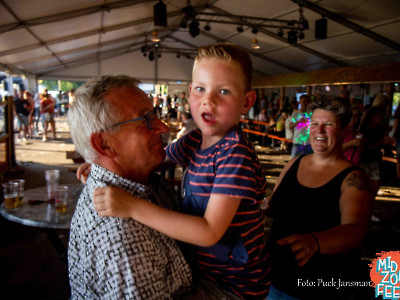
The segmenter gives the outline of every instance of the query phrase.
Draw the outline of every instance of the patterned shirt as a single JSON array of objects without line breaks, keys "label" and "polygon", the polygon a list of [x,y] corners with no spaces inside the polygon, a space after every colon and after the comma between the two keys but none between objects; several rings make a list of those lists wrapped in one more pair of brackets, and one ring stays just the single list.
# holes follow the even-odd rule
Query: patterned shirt
[{"label": "patterned shirt", "polygon": [[164,180],[156,174],[151,174],[148,187],[128,180],[97,165],[92,164],[91,172],[86,185],[79,199],[71,225],[70,238],[68,254],[70,283],[71,287],[71,299],[171,299],[178,299],[181,293],[187,291],[191,284],[191,271],[176,242],[172,239],[154,230],[131,219],[127,219],[107,217],[99,217],[94,208],[92,197],[95,188],[103,186],[114,186],[123,188],[131,194],[155,203],[170,210],[175,208],[171,201],[172,189],[167,187]]},{"label": "patterned shirt", "polygon": [[186,168],[182,189],[184,193],[182,203],[183,212],[198,216],[203,216],[211,194],[217,194],[240,198],[241,202],[232,222],[227,231],[218,243],[211,247],[195,247],[197,266],[203,276],[218,283],[222,288],[242,298],[249,299],[265,298],[269,288],[269,265],[266,252],[263,222],[263,216],[260,206],[265,194],[266,182],[259,160],[252,144],[246,139],[241,129],[233,130],[209,149],[200,150],[202,136],[200,130],[192,131],[167,148],[167,155],[175,162],[182,165]]}]

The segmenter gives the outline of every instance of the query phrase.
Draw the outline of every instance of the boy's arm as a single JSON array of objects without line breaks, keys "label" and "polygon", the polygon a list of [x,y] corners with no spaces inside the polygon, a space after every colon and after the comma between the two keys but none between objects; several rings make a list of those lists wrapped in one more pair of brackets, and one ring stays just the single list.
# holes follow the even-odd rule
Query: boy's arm
[{"label": "boy's arm", "polygon": [[104,187],[95,189],[93,200],[99,216],[109,216],[127,218],[132,218],[139,222],[180,241],[204,247],[212,246],[218,242],[229,227],[238,208],[241,200],[240,198],[212,194],[209,200],[205,213],[203,217],[194,216],[173,211],[163,208],[155,204],[139,198],[134,197],[123,190],[118,188],[108,187]]}]

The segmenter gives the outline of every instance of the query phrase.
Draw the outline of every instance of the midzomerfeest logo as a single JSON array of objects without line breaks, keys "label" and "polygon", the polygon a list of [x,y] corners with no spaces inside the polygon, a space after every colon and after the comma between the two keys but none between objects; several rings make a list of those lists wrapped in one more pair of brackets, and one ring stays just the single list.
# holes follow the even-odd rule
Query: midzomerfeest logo
[{"label": "midzomerfeest logo", "polygon": [[375,297],[382,296],[383,299],[400,299],[400,251],[391,251],[385,252],[377,253],[377,257],[369,266],[371,267],[370,274],[372,283],[371,286],[375,287]]}]

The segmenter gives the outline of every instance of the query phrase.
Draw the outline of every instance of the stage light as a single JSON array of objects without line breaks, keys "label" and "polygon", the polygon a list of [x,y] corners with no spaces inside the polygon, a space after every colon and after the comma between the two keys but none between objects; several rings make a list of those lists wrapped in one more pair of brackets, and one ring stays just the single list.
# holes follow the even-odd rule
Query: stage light
[{"label": "stage light", "polygon": [[154,59],[154,53],[152,50],[149,54],[148,59],[151,61],[155,60]]},{"label": "stage light", "polygon": [[302,40],[303,39],[305,38],[305,35],[301,30],[298,36],[298,38]]},{"label": "stage light", "polygon": [[260,48],[259,44],[257,39],[253,39],[253,41],[251,47],[251,48],[256,50]]},{"label": "stage light", "polygon": [[210,25],[208,24],[207,23],[204,27],[205,32],[206,31],[210,31],[211,29]]},{"label": "stage light", "polygon": [[195,20],[194,20],[190,23],[189,27],[189,31],[190,35],[194,38],[198,35],[200,34],[199,23]]},{"label": "stage light", "polygon": [[288,41],[290,45],[295,45],[297,42],[297,32],[293,30],[292,30],[288,32]]},{"label": "stage light", "polygon": [[284,35],[284,33],[282,29],[279,29],[277,33],[277,34],[279,37],[283,37]]},{"label": "stage light", "polygon": [[253,27],[251,31],[253,34],[257,34],[258,32],[258,28],[254,27]]},{"label": "stage light", "polygon": [[152,33],[151,39],[154,43],[155,41],[155,43],[160,41],[160,37],[158,35],[158,31],[156,30],[155,29]]},{"label": "stage light", "polygon": [[187,27],[187,22],[184,20],[182,20],[180,24],[180,27],[186,29]]},{"label": "stage light", "polygon": [[242,26],[241,25],[236,28],[238,33],[242,33],[244,30]]}]

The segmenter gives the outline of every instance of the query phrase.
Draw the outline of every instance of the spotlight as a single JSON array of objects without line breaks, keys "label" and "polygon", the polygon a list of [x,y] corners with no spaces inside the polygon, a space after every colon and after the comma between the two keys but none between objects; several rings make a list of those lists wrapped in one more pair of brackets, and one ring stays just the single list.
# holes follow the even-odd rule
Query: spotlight
[{"label": "spotlight", "polygon": [[241,25],[236,28],[238,33],[242,33],[244,30],[242,26]]},{"label": "spotlight", "polygon": [[151,61],[155,60],[154,59],[154,53],[152,50],[149,54],[148,59]]},{"label": "spotlight", "polygon": [[200,34],[199,23],[195,20],[194,20],[190,23],[189,27],[189,31],[190,35],[194,38],[198,35]]},{"label": "spotlight", "polygon": [[177,53],[176,55],[176,59],[177,57],[178,59],[181,57],[180,53]]},{"label": "spotlight", "polygon": [[186,20],[182,20],[180,26],[182,28],[186,29],[187,28],[187,24]]},{"label": "spotlight", "polygon": [[252,49],[259,49],[260,47],[257,39],[254,39],[251,46]]},{"label": "spotlight", "polygon": [[282,29],[279,29],[277,33],[277,34],[279,37],[283,37],[284,35],[284,33]]},{"label": "spotlight", "polygon": [[206,31],[210,31],[211,29],[210,25],[208,24],[207,23],[204,27],[205,32]]},{"label": "spotlight", "polygon": [[143,53],[146,52],[147,48],[144,44],[141,48],[141,52]]},{"label": "spotlight", "polygon": [[162,54],[160,53],[156,56],[159,58],[163,57],[162,56]]},{"label": "spotlight", "polygon": [[301,21],[301,25],[303,30],[307,30],[309,29],[309,25],[308,20],[304,19]]},{"label": "spotlight", "polygon": [[253,27],[251,31],[253,34],[257,34],[258,32],[258,28],[254,27]]},{"label": "spotlight", "polygon": [[305,38],[305,35],[303,31],[300,31],[299,36],[298,34],[298,38],[302,40],[303,39]]},{"label": "spotlight", "polygon": [[143,53],[143,56],[146,57],[147,57],[147,53]]},{"label": "spotlight", "polygon": [[187,60],[188,59],[191,59],[191,56],[190,55],[186,55]]},{"label": "spotlight", "polygon": [[155,29],[152,33],[151,40],[156,43],[160,41],[160,37],[158,35],[158,31],[156,30]]},{"label": "spotlight", "polygon": [[295,45],[297,42],[297,31],[292,30],[288,32],[288,41],[290,45]]}]

